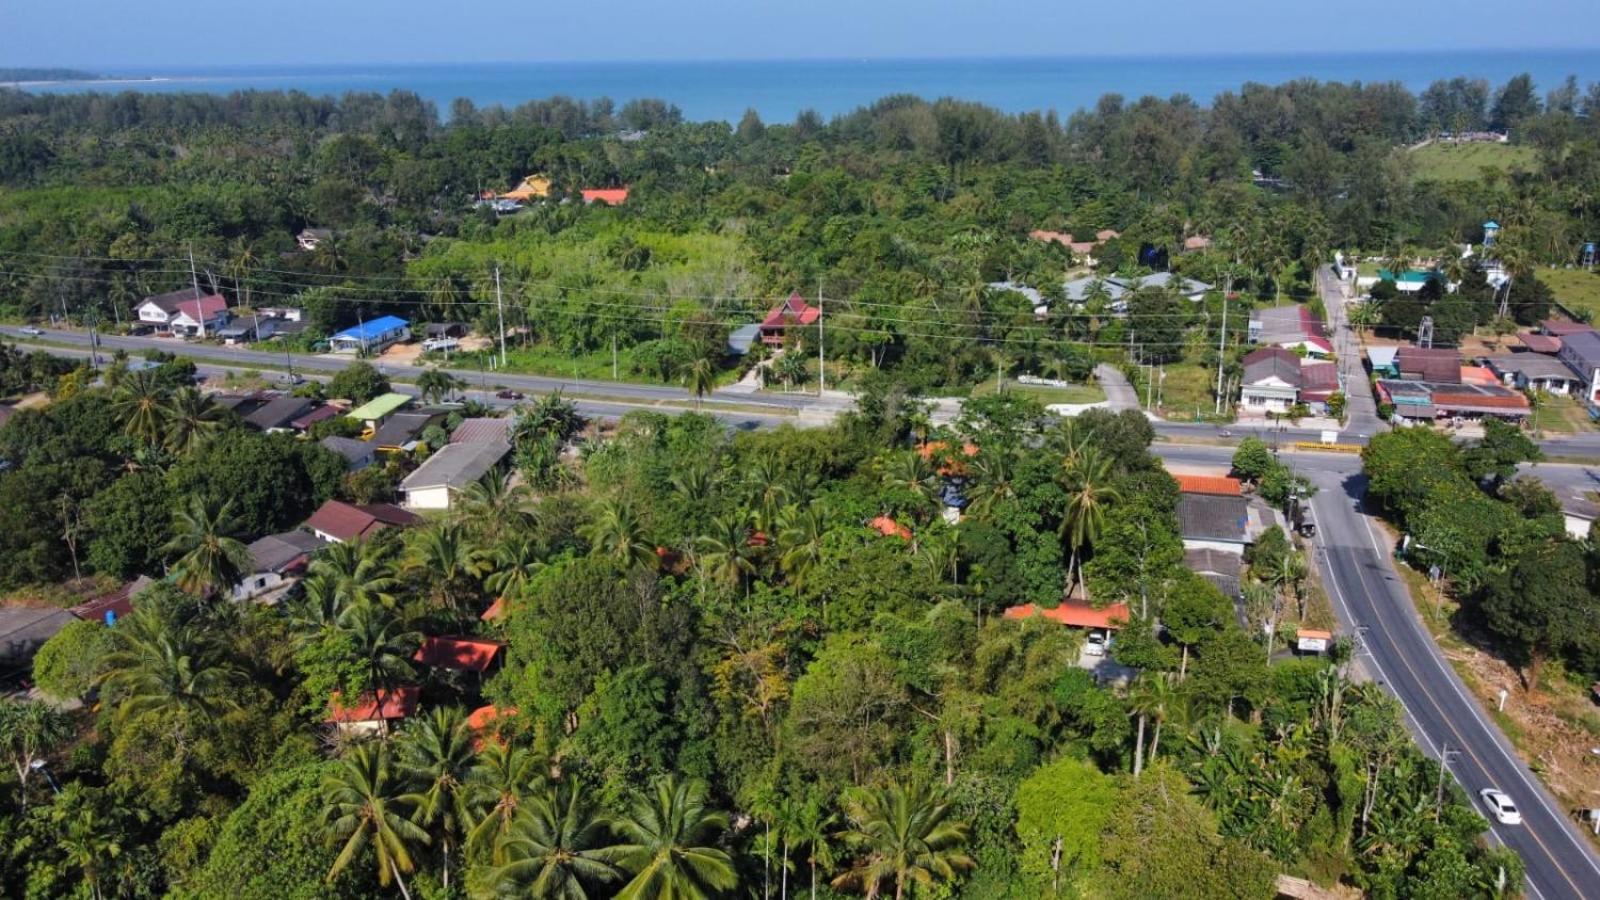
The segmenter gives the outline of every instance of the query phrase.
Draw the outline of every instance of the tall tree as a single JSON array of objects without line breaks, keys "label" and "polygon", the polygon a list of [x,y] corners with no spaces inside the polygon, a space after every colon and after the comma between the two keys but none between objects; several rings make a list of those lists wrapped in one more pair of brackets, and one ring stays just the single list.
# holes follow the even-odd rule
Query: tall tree
[{"label": "tall tree", "polygon": [[322,782],[324,800],[323,827],[330,843],[344,842],[328,873],[326,880],[330,883],[369,846],[375,857],[378,881],[383,887],[395,882],[407,900],[411,897],[403,876],[414,871],[413,849],[428,844],[428,833],[405,815],[406,805],[401,798],[402,787],[393,770],[388,745],[378,743],[357,745]]},{"label": "tall tree", "polygon": [[473,735],[459,707],[439,707],[427,716],[413,721],[404,730],[399,747],[399,768],[414,789],[402,797],[402,801],[413,809],[412,820],[429,832],[441,855],[443,888],[449,891],[452,848],[459,848],[472,823],[467,782],[474,763]]},{"label": "tall tree", "polygon": [[636,796],[626,815],[611,822],[621,842],[610,849],[606,857],[634,876],[616,896],[620,900],[703,900],[734,888],[739,883],[733,859],[726,852],[710,845],[728,826],[728,816],[709,807],[705,783],[668,776],[656,780],[649,789]]},{"label": "tall tree", "polygon": [[188,505],[175,514],[173,536],[162,552],[178,555],[175,565],[178,586],[194,594],[229,592],[253,564],[247,547],[233,536],[238,533],[239,522],[233,515],[232,499],[220,502],[208,497],[190,496]]},{"label": "tall tree", "polygon": [[519,808],[509,830],[495,844],[496,866],[484,873],[484,892],[499,896],[532,896],[557,900],[587,900],[602,886],[621,880],[623,872],[610,858],[614,855],[608,845],[606,827],[580,783],[567,781],[554,783],[528,797]]},{"label": "tall tree", "polygon": [[869,899],[878,897],[885,882],[892,884],[895,900],[901,900],[913,882],[930,886],[942,881],[954,881],[959,871],[972,868],[975,863],[964,851],[971,831],[967,823],[951,818],[949,804],[925,783],[895,784],[880,790],[853,790],[844,804],[851,826],[841,834],[843,841],[861,854],[852,864],[851,868],[833,880],[834,887],[862,889]]}]

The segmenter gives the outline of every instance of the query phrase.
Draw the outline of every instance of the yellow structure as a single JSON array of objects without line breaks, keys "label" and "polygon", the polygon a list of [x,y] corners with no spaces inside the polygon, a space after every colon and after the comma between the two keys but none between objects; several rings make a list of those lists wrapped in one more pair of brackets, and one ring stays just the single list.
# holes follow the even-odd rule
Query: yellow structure
[{"label": "yellow structure", "polygon": [[534,199],[543,199],[549,195],[551,188],[551,179],[545,176],[537,175],[529,175],[522,180],[517,187],[512,190],[500,195],[502,199],[509,199],[521,202],[528,202]]}]

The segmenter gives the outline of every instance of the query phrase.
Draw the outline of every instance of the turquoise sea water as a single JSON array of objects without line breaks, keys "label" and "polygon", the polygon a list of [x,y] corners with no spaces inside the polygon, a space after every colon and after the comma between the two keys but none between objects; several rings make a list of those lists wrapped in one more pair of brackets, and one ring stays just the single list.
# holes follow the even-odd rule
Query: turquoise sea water
[{"label": "turquoise sea water", "polygon": [[909,93],[931,98],[951,96],[978,101],[1012,112],[1053,109],[1065,116],[1111,92],[1130,98],[1186,94],[1202,103],[1251,81],[1270,84],[1308,77],[1326,81],[1398,81],[1417,91],[1436,79],[1460,75],[1485,78],[1495,85],[1524,70],[1532,74],[1542,92],[1572,74],[1583,84],[1600,80],[1600,51],[1529,51],[1447,53],[1218,56],[1214,57],[889,60],[522,63],[176,68],[160,71],[116,71],[107,74],[158,79],[138,82],[37,85],[28,90],[57,92],[137,90],[155,92],[196,91],[223,93],[246,89],[297,90],[316,95],[408,89],[437,104],[443,115],[452,99],[466,96],[482,106],[564,95],[578,99],[658,97],[678,105],[691,120],[735,119],[752,107],[768,122],[791,120],[801,109],[812,108],[827,116],[844,113],[888,94]]}]

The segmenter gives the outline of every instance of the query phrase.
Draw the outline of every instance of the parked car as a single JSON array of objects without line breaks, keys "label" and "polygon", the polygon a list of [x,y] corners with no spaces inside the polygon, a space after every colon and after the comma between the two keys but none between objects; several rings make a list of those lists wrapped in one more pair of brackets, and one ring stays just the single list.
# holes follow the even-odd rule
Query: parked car
[{"label": "parked car", "polygon": [[1091,632],[1088,636],[1084,650],[1087,655],[1094,656],[1104,656],[1109,642],[1107,635],[1101,632]]},{"label": "parked car", "polygon": [[274,379],[279,383],[295,386],[305,383],[306,378],[296,373],[282,373]]},{"label": "parked car", "polygon": [[44,332],[40,329],[33,326],[25,326],[19,329],[22,334],[33,336],[41,336]]},{"label": "parked car", "polygon": [[1522,817],[1520,812],[1516,807],[1509,796],[1497,789],[1490,788],[1480,791],[1480,796],[1493,817],[1501,824],[1510,825],[1517,825],[1522,824]]},{"label": "parked car", "polygon": [[521,401],[526,397],[523,393],[509,389],[502,389],[496,393],[496,397],[503,400]]}]

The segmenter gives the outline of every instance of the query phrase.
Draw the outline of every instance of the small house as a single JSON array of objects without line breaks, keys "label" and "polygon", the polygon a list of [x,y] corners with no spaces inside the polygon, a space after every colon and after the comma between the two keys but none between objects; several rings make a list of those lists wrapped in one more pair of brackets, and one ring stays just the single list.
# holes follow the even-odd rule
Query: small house
[{"label": "small house", "polygon": [[233,600],[241,601],[279,592],[293,585],[305,571],[312,555],[327,543],[322,539],[302,531],[293,531],[264,537],[247,545],[251,561],[251,568],[232,589]]},{"label": "small house", "polygon": [[409,340],[412,336],[407,320],[390,315],[366,321],[336,334],[329,339],[330,349],[336,353],[354,353],[365,355],[381,352],[392,344]]},{"label": "small house", "polygon": [[1525,391],[1538,390],[1560,396],[1583,392],[1584,383],[1573,370],[1558,359],[1538,353],[1514,353],[1507,355],[1484,358],[1484,363],[1505,386]]},{"label": "small house", "polygon": [[179,335],[203,336],[214,333],[227,325],[229,316],[227,302],[220,294],[205,294],[193,287],[147,297],[136,307],[135,312],[140,322]]},{"label": "small house", "polygon": [[378,396],[347,413],[347,417],[361,422],[368,431],[374,432],[392,416],[410,404],[413,399],[408,395],[392,392]]},{"label": "small house", "polygon": [[482,638],[429,636],[425,638],[413,657],[414,661],[424,666],[460,671],[473,672],[481,676],[489,673],[498,660],[505,645],[499,641]]},{"label": "small house", "polygon": [[1171,472],[1171,477],[1177,482],[1180,493],[1239,497],[1243,495],[1242,482],[1238,479],[1228,476]]},{"label": "small house", "polygon": [[1296,649],[1299,653],[1322,654],[1327,652],[1332,642],[1333,635],[1330,631],[1301,628],[1297,633]]},{"label": "small house", "polygon": [[405,478],[399,486],[404,506],[410,509],[449,509],[457,496],[482,478],[510,453],[510,445],[502,440],[447,444],[432,455],[417,469]]},{"label": "small house", "polygon": [[380,452],[408,452],[415,449],[418,438],[433,420],[433,415],[423,412],[400,412],[392,415],[378,427],[370,440]]},{"label": "small house", "polygon": [[114,624],[117,619],[125,617],[133,612],[134,608],[133,598],[141,591],[153,583],[151,578],[141,575],[131,581],[125,583],[113,591],[95,597],[68,610],[81,620],[102,622],[109,625]]},{"label": "small house", "polygon": [[290,422],[310,412],[313,403],[311,399],[290,395],[278,395],[243,417],[244,423],[264,432],[283,432],[293,430]]},{"label": "small house", "polygon": [[301,526],[323,540],[332,543],[354,542],[369,539],[384,528],[404,528],[420,523],[423,519],[394,504],[355,504],[330,499],[317,509]]},{"label": "small house", "polygon": [[376,446],[373,441],[364,441],[335,435],[323,438],[318,444],[345,458],[347,471],[358,471],[372,464],[375,460]]},{"label": "small house", "polygon": [[510,442],[511,427],[515,422],[509,417],[470,417],[462,419],[450,436],[450,443]]},{"label": "small house", "polygon": [[1399,377],[1400,373],[1397,361],[1398,347],[1380,347],[1376,346],[1367,348],[1366,353],[1369,366],[1372,372],[1379,377]]},{"label": "small house", "polygon": [[764,344],[774,347],[781,347],[790,329],[808,327],[816,324],[821,314],[820,308],[809,305],[798,292],[794,292],[782,303],[771,309],[760,324],[760,338]]},{"label": "small house", "polygon": [[1585,403],[1592,407],[1600,396],[1600,335],[1593,331],[1587,331],[1568,334],[1562,337],[1562,347],[1556,357],[1574,372],[1581,384]]},{"label": "small house", "polygon": [[597,188],[581,189],[580,194],[583,202],[587,205],[599,204],[609,206],[622,206],[628,199],[630,190],[626,187],[620,188]]},{"label": "small house", "polygon": [[296,236],[296,242],[299,249],[305,252],[315,252],[323,242],[331,238],[333,234],[332,229],[324,228],[305,227]]},{"label": "small house", "polygon": [[1242,555],[1244,549],[1251,541],[1251,513],[1249,504],[1243,497],[1186,493],[1180,495],[1177,512],[1183,546],[1188,550],[1213,550]]},{"label": "small house", "polygon": [[330,713],[327,721],[347,736],[368,736],[388,731],[389,724],[406,719],[415,714],[421,690],[412,684],[388,690],[380,689],[361,693],[352,704],[346,706],[339,692],[335,692],[330,699]]},{"label": "small house", "polygon": [[39,648],[68,624],[78,620],[69,610],[52,607],[39,608],[27,607],[0,607],[0,674],[27,670]]},{"label": "small house", "polygon": [[305,432],[319,422],[336,417],[344,411],[338,407],[330,405],[322,405],[315,407],[298,417],[290,421],[289,426],[297,432]]},{"label": "small house", "polygon": [[1403,346],[1397,351],[1396,364],[1401,378],[1439,384],[1457,384],[1461,382],[1461,358],[1456,350],[1445,348],[1424,348],[1416,346]]},{"label": "small house", "polygon": [[1265,347],[1248,353],[1242,360],[1241,403],[1245,411],[1257,413],[1287,413],[1299,400],[1299,391],[1302,381],[1300,359],[1293,353],[1279,347]]}]

